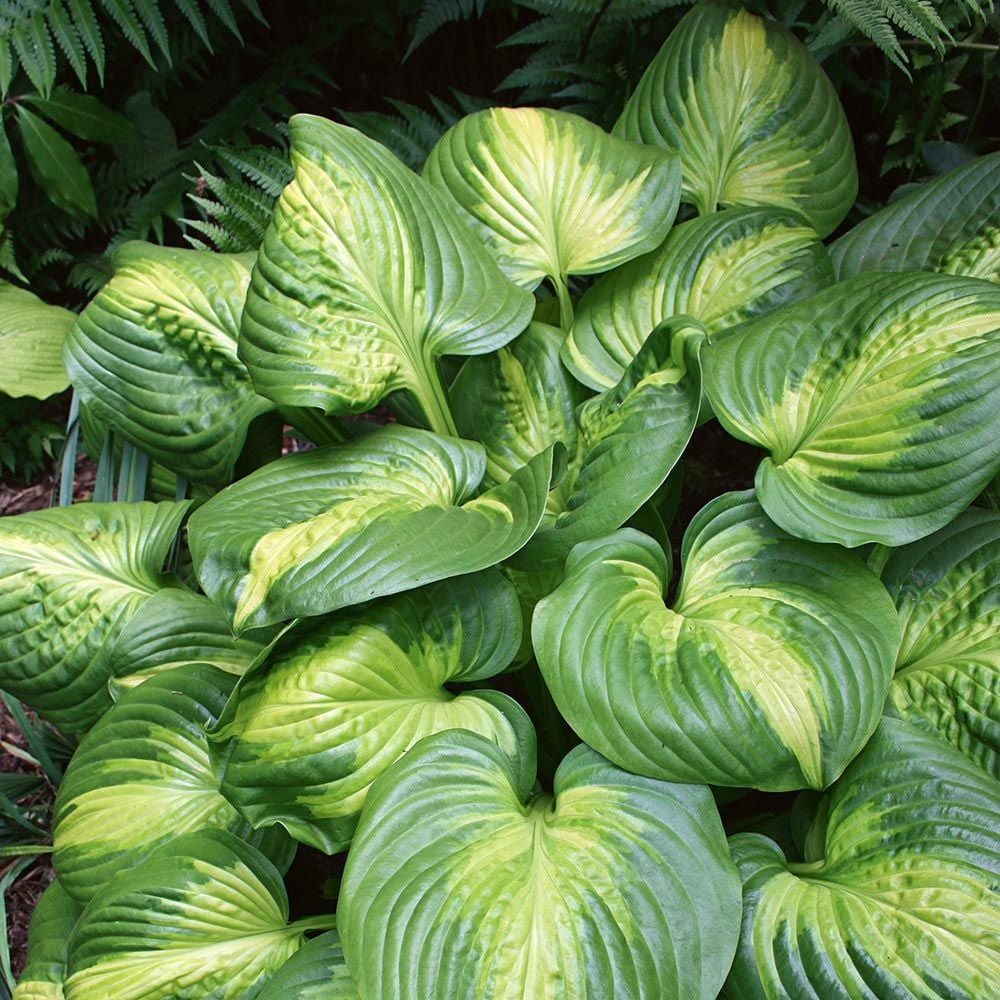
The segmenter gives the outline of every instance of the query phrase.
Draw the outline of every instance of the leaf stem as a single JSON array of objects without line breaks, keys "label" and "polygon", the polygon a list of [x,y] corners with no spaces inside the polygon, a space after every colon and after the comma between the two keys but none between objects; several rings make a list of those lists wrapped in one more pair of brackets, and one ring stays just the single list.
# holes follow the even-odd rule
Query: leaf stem
[{"label": "leaf stem", "polygon": [[574,321],[574,309],[566,277],[560,274],[552,279],[559,304],[560,316],[560,325],[564,333],[569,333]]},{"label": "leaf stem", "polygon": [[427,359],[418,376],[419,384],[411,389],[416,400],[427,422],[429,429],[436,433],[453,437],[460,437],[452,415],[450,405],[436,360],[432,357]]}]

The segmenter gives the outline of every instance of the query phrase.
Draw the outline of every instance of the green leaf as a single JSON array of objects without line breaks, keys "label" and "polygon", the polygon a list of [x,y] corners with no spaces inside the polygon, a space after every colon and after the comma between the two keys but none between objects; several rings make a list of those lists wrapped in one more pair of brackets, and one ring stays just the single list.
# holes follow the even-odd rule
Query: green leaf
[{"label": "green leaf", "polygon": [[302,947],[268,980],[255,1000],[342,1000],[360,1000],[360,995],[346,965],[338,933],[333,929],[309,941]]},{"label": "green leaf", "polygon": [[683,575],[671,609],[663,604],[669,576],[663,551],[649,538],[629,529],[574,548],[563,583],[537,606],[532,629],[536,657],[559,710],[584,741],[624,768],[656,778],[778,791],[804,787],[823,788],[836,778],[875,729],[890,681],[900,631],[893,604],[876,577],[854,554],[794,539],[771,524],[748,492],[726,494],[706,506],[691,523],[682,546]]},{"label": "green leaf", "polygon": [[62,1000],[68,950],[68,941],[82,909],[56,880],[51,883],[38,900],[31,917],[28,933],[27,960],[11,1000]]},{"label": "green leaf", "polygon": [[70,381],[62,360],[63,343],[76,318],[70,310],[47,304],[30,292],[0,281],[0,355],[4,360],[0,373],[0,392],[15,397],[28,396],[44,399],[66,389]]},{"label": "green leaf", "polygon": [[728,432],[771,452],[756,471],[756,495],[769,516],[786,530],[801,537],[855,546],[872,541],[896,546],[927,535],[954,519],[1000,470],[1000,437],[996,432],[996,416],[1000,409],[1000,289],[977,279],[910,273],[858,275],[771,316],[750,323],[704,352],[705,385],[715,413]]},{"label": "green leaf", "polygon": [[830,253],[839,277],[843,278],[867,271],[926,270],[981,278],[1000,283],[1000,152],[971,161],[923,184],[914,192],[894,202],[856,226],[832,245]]},{"label": "green leaf", "polygon": [[134,688],[150,677],[189,663],[207,663],[234,677],[242,676],[264,647],[263,637],[258,633],[237,638],[233,635],[230,623],[223,610],[205,597],[185,588],[171,588],[154,593],[123,628],[109,654],[110,684],[113,695]]},{"label": "green leaf", "polygon": [[386,149],[352,129],[313,116],[297,115],[290,120],[291,158],[296,177],[280,196],[254,270],[241,332],[240,355],[250,368],[257,390],[282,405],[318,407],[328,413],[364,412],[394,391],[405,390],[415,397],[433,430],[455,433],[436,359],[443,354],[472,355],[496,350],[526,328],[534,297],[508,282],[451,204],[428,183],[409,171]]},{"label": "green leaf", "polygon": [[684,185],[682,198],[704,215],[720,207],[766,205],[795,210],[823,237],[830,234],[849,211],[856,195],[858,179],[850,131],[834,87],[805,47],[782,25],[753,16],[738,6],[707,0],[689,12],[665,42],[628,101],[613,131],[623,138],[680,151]]},{"label": "green leaf", "polygon": [[17,166],[2,117],[0,117],[0,225],[17,204],[19,185]]},{"label": "green leaf", "polygon": [[250,273],[250,262],[245,255],[227,255],[131,242],[116,251],[114,275],[81,314],[66,343],[65,359],[72,381],[94,416],[172,471],[196,482],[221,484],[230,481],[250,424],[255,418],[274,409],[274,404],[253,392],[249,374],[237,355],[237,336]]},{"label": "green leaf", "polygon": [[91,727],[111,703],[107,687],[110,669],[107,655],[117,636],[150,595],[173,582],[160,571],[189,503],[88,503],[0,518],[0,685],[66,731],[77,732]]},{"label": "green leaf", "polygon": [[743,882],[744,916],[739,950],[723,995],[734,1000],[762,1000],[773,997],[987,997],[1000,979],[996,879],[1000,857],[996,835],[996,782],[947,744],[900,721],[886,719],[831,792],[826,809],[810,834],[818,850],[803,863],[787,863],[779,847],[763,836],[744,833],[729,840]]},{"label": "green leaf", "polygon": [[72,134],[82,139],[105,143],[125,143],[141,141],[142,137],[132,122],[127,118],[113,111],[96,98],[87,94],[76,93],[64,87],[59,87],[47,99],[28,95],[23,100],[53,122]]},{"label": "green leaf", "polygon": [[534,753],[513,763],[497,746],[474,734],[454,730],[426,738],[377,781],[370,794],[345,869],[339,904],[340,930],[349,967],[363,996],[391,996],[399,1000],[425,1000],[430,997],[629,997],[638,1000],[661,1000],[665,997],[715,998],[729,966],[739,927],[738,887],[713,800],[706,788],[667,784],[623,772],[583,745],[570,752],[555,773],[554,794],[533,793]]},{"label": "green leaf", "polygon": [[43,120],[31,112],[22,104],[17,104],[17,110],[24,149],[32,175],[42,190],[54,204],[71,215],[97,218],[97,211],[94,190],[86,168],[70,144]]},{"label": "green leaf", "polygon": [[221,793],[210,763],[206,728],[216,723],[236,679],[206,664],[191,664],[153,678],[122,696],[81,742],[68,767],[55,801],[53,865],[64,888],[83,905],[118,871],[135,866],[163,844],[180,835],[204,829],[225,829],[277,858],[288,853],[287,839],[279,829],[258,835]]},{"label": "green leaf", "polygon": [[816,292],[834,282],[829,258],[815,231],[793,213],[768,208],[734,209],[686,222],[675,228],[661,248],[626,265],[599,280],[580,300],[573,327],[563,349],[563,359],[576,378],[598,391],[616,384],[653,329],[665,321],[681,315],[696,318],[716,340],[732,327]]},{"label": "green leaf", "polygon": [[567,275],[600,273],[658,246],[666,236],[676,214],[680,192],[680,164],[678,156],[614,138],[583,118],[560,111],[532,108],[491,108],[462,118],[439,141],[428,157],[422,174],[472,216],[478,234],[510,279],[531,290],[547,277],[558,287],[565,285]]},{"label": "green leaf", "polygon": [[485,457],[481,446],[400,426],[387,426],[353,442],[290,455],[268,465],[218,494],[197,511],[189,524],[189,541],[198,577],[205,592],[232,614],[236,630],[330,611],[453,576],[491,567],[519,550],[536,530],[544,511],[552,465],[552,449],[538,455],[503,484],[471,498],[484,474]]},{"label": "green leaf", "polygon": [[70,941],[65,1000],[168,1000],[182,996],[230,1000],[252,1000],[265,980],[302,945],[306,930],[332,927],[334,918],[311,918],[288,924],[288,899],[278,871],[260,852],[223,830],[207,830],[174,838],[134,868],[121,871],[94,896],[83,912]]},{"label": "green leaf", "polygon": [[286,634],[265,661],[239,686],[212,740],[223,793],[256,828],[281,823],[296,839],[332,854],[348,848],[370,783],[423,736],[453,727],[480,733],[512,755],[531,724],[518,704],[496,691],[468,691],[455,697],[444,685],[482,680],[501,671],[512,661],[521,640],[521,617],[514,588],[495,571],[453,579],[336,614]]},{"label": "green leaf", "polygon": [[880,575],[896,604],[902,624],[903,634],[888,706],[892,713],[940,736],[985,768],[994,778],[1000,778],[1000,514],[971,508],[935,534],[888,553]]}]

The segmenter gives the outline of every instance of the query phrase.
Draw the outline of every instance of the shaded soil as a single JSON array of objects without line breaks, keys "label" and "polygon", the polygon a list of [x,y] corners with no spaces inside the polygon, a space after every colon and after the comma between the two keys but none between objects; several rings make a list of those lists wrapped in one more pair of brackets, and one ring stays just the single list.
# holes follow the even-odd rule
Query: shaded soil
[{"label": "shaded soil", "polygon": [[[38,480],[30,484],[23,484],[15,481],[7,482],[0,482],[0,516],[12,515],[47,508],[53,504],[57,487],[55,470],[51,470]],[[82,453],[77,456],[74,479],[74,500],[89,500],[93,493],[96,471],[94,463]]]}]

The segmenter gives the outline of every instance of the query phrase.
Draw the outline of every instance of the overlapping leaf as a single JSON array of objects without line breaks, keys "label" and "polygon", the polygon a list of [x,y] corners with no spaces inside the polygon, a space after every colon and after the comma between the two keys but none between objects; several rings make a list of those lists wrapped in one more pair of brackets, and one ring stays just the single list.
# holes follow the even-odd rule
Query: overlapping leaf
[{"label": "overlapping leaf", "polygon": [[34,908],[28,932],[27,960],[11,1000],[62,1000],[68,949],[68,940],[81,911],[80,905],[67,894],[58,881],[53,881],[42,894]]},{"label": "overlapping leaf", "polygon": [[76,318],[70,310],[47,304],[30,292],[0,281],[0,355],[5,360],[0,373],[0,392],[13,397],[29,396],[44,399],[65,389],[70,382],[62,360],[63,343]]},{"label": "overlapping leaf", "polygon": [[343,877],[339,913],[344,952],[362,995],[424,1000],[429,997],[631,997],[642,1000],[715,997],[727,971],[738,932],[738,889],[715,806],[706,788],[668,784],[623,772],[583,745],[566,756],[555,775],[554,795],[532,794],[535,755],[526,747],[513,763],[497,746],[474,734],[454,731],[426,738],[376,782],[369,796]]},{"label": "overlapping leaf", "polygon": [[292,455],[266,466],[218,494],[196,512],[188,526],[191,549],[202,587],[232,615],[237,629],[327,612],[377,597],[492,566],[516,552],[532,536],[545,510],[552,460],[551,449],[539,454],[504,483],[472,499],[486,468],[482,446],[401,426],[389,426],[350,443]]},{"label": "overlapping leaf", "polygon": [[309,941],[302,947],[268,980],[255,1000],[351,1000],[361,1000],[357,988],[347,968],[338,934],[334,929]]},{"label": "overlapping leaf", "polygon": [[208,830],[171,839],[137,867],[120,872],[88,902],[70,940],[65,1000],[171,1000],[180,996],[218,1000],[252,1000],[265,982],[302,944],[307,930],[332,928],[333,918],[307,918],[288,924],[288,899],[278,871],[261,853],[224,830]]},{"label": "overlapping leaf", "polygon": [[107,685],[111,671],[109,653],[117,636],[150,596],[173,582],[160,571],[189,503],[83,504],[0,519],[0,687],[17,696],[67,731],[76,732],[91,727],[111,703]]},{"label": "overlapping leaf", "polygon": [[895,201],[859,224],[833,244],[830,253],[839,277],[844,278],[866,271],[928,270],[980,278],[1000,282],[1000,152],[978,158],[924,184],[916,191]]},{"label": "overlapping leaf", "polygon": [[758,18],[735,5],[707,0],[688,13],[669,37],[635,89],[615,127],[617,136],[680,151],[684,189],[682,197],[704,214],[735,205],[768,205],[795,210],[823,237],[833,231],[852,206],[857,190],[857,173],[850,131],[834,88],[812,56],[788,30],[775,22]]},{"label": "overlapping leaf", "polygon": [[896,604],[904,631],[889,701],[889,710],[910,722],[937,733],[987,770],[995,778],[1000,778],[1000,514],[971,508],[935,534],[890,553],[880,575]]},{"label": "overlapping leaf", "polygon": [[719,420],[731,434],[771,451],[756,472],[756,494],[769,516],[785,529],[802,537],[854,546],[874,541],[896,546],[929,534],[951,521],[1000,470],[1000,438],[995,429],[1000,407],[1000,288],[979,280],[938,274],[861,274],[770,316],[749,323],[704,353],[706,390]]},{"label": "overlapping leaf", "polygon": [[256,389],[282,405],[315,406],[328,413],[363,412],[393,391],[406,390],[416,398],[433,430],[454,433],[436,359],[442,354],[469,355],[489,352],[505,344],[528,325],[533,297],[508,281],[444,195],[403,166],[388,150],[352,129],[313,116],[297,115],[289,122],[295,178],[282,194],[261,248],[251,284],[241,333],[240,354],[250,368]]},{"label": "overlapping leaf", "polygon": [[669,575],[663,552],[651,539],[630,529],[575,548],[567,562],[564,582],[537,606],[532,629],[535,654],[558,708],[576,732],[590,745],[624,768],[663,779],[777,790],[826,786],[841,772],[875,729],[889,684],[900,631],[892,603],[876,576],[853,554],[791,538],[770,522],[749,493],[730,493],[712,502],[691,522],[682,547],[683,574],[672,609],[663,604]]},{"label": "overlapping leaf", "polygon": [[898,720],[884,720],[869,744],[838,781],[810,836],[818,845],[818,856],[789,864],[778,846],[764,836],[743,834],[729,840],[743,880],[744,915],[740,946],[724,995],[735,1000],[761,1000],[777,996],[990,997],[1000,979],[1000,913],[995,890],[1000,861],[996,832],[999,818],[995,780],[943,741]]},{"label": "overlapping leaf", "polygon": [[521,640],[520,612],[513,587],[495,571],[457,578],[343,612],[285,636],[260,670],[245,678],[213,739],[224,794],[256,828],[280,822],[295,838],[332,854],[347,848],[371,782],[423,736],[458,727],[482,734],[512,754],[530,726],[521,708],[508,697],[495,691],[469,691],[454,697],[445,684],[481,680],[499,672],[511,662]]},{"label": "overlapping leaf", "polygon": [[84,904],[118,871],[136,865],[156,849],[176,836],[208,828],[225,829],[261,848],[285,868],[292,854],[282,830],[257,835],[222,795],[210,764],[206,727],[216,723],[236,678],[206,664],[194,664],[162,674],[123,695],[82,741],[67,770],[55,802],[53,864],[66,891]]},{"label": "overlapping leaf", "polygon": [[676,154],[617,139],[583,118],[563,112],[536,108],[491,108],[463,118],[439,140],[427,159],[423,175],[471,215],[481,237],[509,278],[530,290],[548,277],[563,294],[567,275],[600,273],[658,246],[668,233],[676,214],[680,192],[680,163]]},{"label": "overlapping leaf", "polygon": [[237,357],[237,338],[253,257],[130,243],[117,250],[114,276],[82,313],[66,342],[65,361],[74,385],[97,419],[114,429],[171,470],[196,482],[228,483],[251,420],[275,407],[253,391],[247,369]]},{"label": "overlapping leaf", "polygon": [[662,247],[627,264],[598,280],[581,298],[573,325],[561,357],[579,381],[599,390],[616,385],[652,330],[663,322],[682,315],[697,319],[716,338],[732,327],[821,290],[834,280],[829,258],[815,231],[791,212],[767,208],[734,209],[685,222],[674,229]]}]

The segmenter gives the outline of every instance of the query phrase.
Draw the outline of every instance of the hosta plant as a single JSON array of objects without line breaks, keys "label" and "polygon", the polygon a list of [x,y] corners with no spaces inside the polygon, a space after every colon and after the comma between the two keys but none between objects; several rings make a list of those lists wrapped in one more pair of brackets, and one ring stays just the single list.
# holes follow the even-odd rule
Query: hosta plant
[{"label": "hosta plant", "polygon": [[[850,133],[832,84],[789,30],[724,3],[703,2],[682,19],[624,108],[613,135],[573,115],[542,108],[491,108],[456,122],[418,175],[361,132],[312,115],[290,120],[292,173],[255,256],[124,245],[110,280],[74,322],[64,348],[89,440],[144,450],[154,502],[87,504],[0,521],[0,686],[81,739],[55,803],[54,886],[39,905],[20,997],[350,998],[627,998],[987,996],[1000,971],[997,904],[1000,540],[990,487],[1000,472],[1000,301],[995,157],[968,164],[842,232],[858,184]],[[279,457],[281,425],[294,426],[318,447]],[[316,889],[290,903],[281,876],[298,841],[288,885]]]}]

